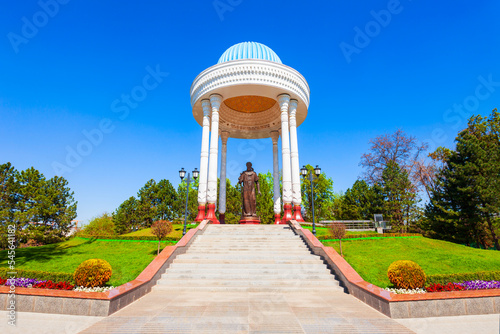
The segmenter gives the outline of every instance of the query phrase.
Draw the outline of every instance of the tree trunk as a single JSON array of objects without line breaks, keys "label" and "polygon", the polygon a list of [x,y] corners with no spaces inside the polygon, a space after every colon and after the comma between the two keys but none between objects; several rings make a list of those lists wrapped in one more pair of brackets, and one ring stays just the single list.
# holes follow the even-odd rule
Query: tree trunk
[{"label": "tree trunk", "polygon": [[486,218],[488,225],[489,228],[494,241],[495,247],[496,250],[500,250],[499,241],[498,242],[498,237],[495,232],[494,229],[493,222],[492,224],[491,218],[492,217],[488,216]]}]

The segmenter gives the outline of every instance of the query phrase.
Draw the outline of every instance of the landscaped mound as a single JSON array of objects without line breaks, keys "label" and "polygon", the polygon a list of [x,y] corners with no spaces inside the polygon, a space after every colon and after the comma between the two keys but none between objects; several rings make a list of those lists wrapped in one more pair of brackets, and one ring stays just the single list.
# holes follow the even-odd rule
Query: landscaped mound
[{"label": "landscaped mound", "polygon": [[74,275],[74,279],[77,285],[85,287],[100,287],[110,280],[112,274],[112,270],[111,266],[107,261],[100,259],[90,259],[81,263],[75,271]]},{"label": "landscaped mound", "polygon": [[396,288],[401,289],[416,289],[424,287],[426,279],[426,275],[420,266],[416,263],[412,261],[404,260],[400,260],[392,263],[389,267],[387,273],[388,277],[390,281]]}]

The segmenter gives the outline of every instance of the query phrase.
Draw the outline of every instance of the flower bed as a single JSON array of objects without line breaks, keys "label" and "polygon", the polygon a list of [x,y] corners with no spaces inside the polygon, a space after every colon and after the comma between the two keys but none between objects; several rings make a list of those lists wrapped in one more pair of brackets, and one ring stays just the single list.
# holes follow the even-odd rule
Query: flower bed
[{"label": "flower bed", "polygon": [[438,283],[436,284],[432,284],[428,287],[426,287],[426,291],[429,292],[433,292],[452,291],[461,291],[466,289],[459,283],[450,283],[443,285]]},{"label": "flower bed", "polygon": [[4,279],[0,277],[0,285],[5,285],[9,286],[12,285],[18,287],[30,288],[45,289],[65,290],[69,290],[85,292],[105,292],[114,288],[113,286],[102,287],[88,288],[73,285],[65,281],[57,282],[53,282],[50,280],[38,280],[31,278],[26,278]]},{"label": "flower bed", "polygon": [[420,294],[428,292],[426,290],[421,288],[415,289],[402,289],[390,288],[386,288],[384,289],[388,291],[397,294]]},{"label": "flower bed", "polygon": [[477,280],[473,281],[466,281],[462,283],[458,283],[461,284],[465,289],[466,290],[473,290],[494,289],[500,289],[500,281],[490,281]]}]

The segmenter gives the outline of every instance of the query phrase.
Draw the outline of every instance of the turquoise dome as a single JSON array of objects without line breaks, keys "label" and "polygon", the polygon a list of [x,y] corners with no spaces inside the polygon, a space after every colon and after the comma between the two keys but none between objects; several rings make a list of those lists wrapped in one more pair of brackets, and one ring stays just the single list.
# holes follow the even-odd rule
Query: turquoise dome
[{"label": "turquoise dome", "polygon": [[254,42],[244,42],[232,46],[223,53],[217,64],[234,60],[251,59],[258,59],[271,61],[282,64],[281,60],[278,56],[273,50],[266,46],[260,43]]}]

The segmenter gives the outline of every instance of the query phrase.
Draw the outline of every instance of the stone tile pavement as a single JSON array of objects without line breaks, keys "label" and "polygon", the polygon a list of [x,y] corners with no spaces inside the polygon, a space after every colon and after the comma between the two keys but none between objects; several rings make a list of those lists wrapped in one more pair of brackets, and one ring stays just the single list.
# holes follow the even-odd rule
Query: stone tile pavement
[{"label": "stone tile pavement", "polygon": [[254,292],[193,292],[186,291],[175,293],[151,293],[107,318],[91,326],[81,333],[315,333],[414,333],[395,321],[381,314],[355,298],[342,292],[311,293],[293,292],[272,292],[268,293]]}]

